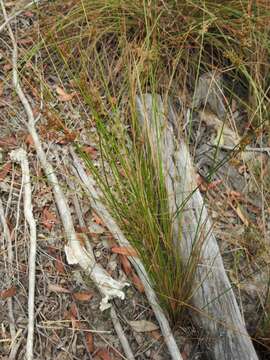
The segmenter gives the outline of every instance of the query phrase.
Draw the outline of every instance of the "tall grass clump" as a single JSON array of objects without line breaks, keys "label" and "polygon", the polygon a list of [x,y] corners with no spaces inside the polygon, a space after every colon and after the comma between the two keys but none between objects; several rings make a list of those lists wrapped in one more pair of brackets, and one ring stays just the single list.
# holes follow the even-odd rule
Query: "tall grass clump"
[{"label": "tall grass clump", "polygon": [[[172,244],[173,215],[168,211],[168,201],[159,151],[153,147],[149,138],[142,136],[138,125],[134,96],[148,92],[161,94],[165,100],[169,97],[173,99],[180,98],[182,103],[191,104],[192,96],[200,75],[213,70],[222,74],[229,107],[233,100],[238,102],[247,115],[246,127],[254,131],[249,142],[269,141],[269,89],[270,83],[269,56],[270,6],[268,1],[234,0],[227,1],[207,0],[160,1],[156,0],[71,0],[65,3],[58,1],[43,6],[39,14],[41,35],[35,49],[41,48],[46,62],[50,63],[49,71],[54,73],[64,82],[70,81],[79,93],[83,102],[88,105],[91,119],[96,126],[99,137],[102,165],[99,169],[82,153],[86,163],[96,177],[109,207],[130,241],[137,250],[144,262],[162,302],[173,319],[177,318],[192,295],[192,280],[198,258],[199,248],[195,249],[188,264],[184,265]],[[181,210],[177,220],[181,224]]]}]

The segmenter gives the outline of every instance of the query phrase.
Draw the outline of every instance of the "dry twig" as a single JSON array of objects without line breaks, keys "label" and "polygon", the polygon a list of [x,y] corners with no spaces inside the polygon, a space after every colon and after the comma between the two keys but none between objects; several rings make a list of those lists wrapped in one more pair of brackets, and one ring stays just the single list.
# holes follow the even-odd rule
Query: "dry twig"
[{"label": "dry twig", "polygon": [[29,261],[28,259],[29,267],[29,276],[28,280],[29,284],[28,293],[28,330],[26,350],[26,359],[33,359],[34,328],[34,324],[35,304],[34,300],[35,298],[35,284],[36,276],[35,278],[36,260],[37,237],[36,232],[36,223],[33,215],[32,206],[32,193],[30,176],[29,165],[27,157],[26,151],[22,149],[18,149],[11,152],[10,156],[12,160],[20,163],[22,170],[22,182],[24,189],[24,214],[30,230],[30,240]]},{"label": "dry twig", "polygon": [[112,306],[110,310],[110,313],[113,324],[116,332],[121,343],[123,349],[128,360],[135,360],[135,358],[133,354],[126,336],[125,335],[122,327],[118,318],[114,307]]},{"label": "dry twig", "polygon": [[[6,241],[7,250],[8,256],[8,268],[9,280],[9,285],[11,285],[12,271],[13,257],[14,259],[12,248],[12,242],[10,232],[5,218],[3,205],[1,199],[0,200],[0,220],[2,225],[3,231],[3,235]],[[14,319],[13,308],[12,299],[10,296],[7,301],[8,301],[8,306],[9,324],[12,341],[14,341],[16,337],[15,321]]]}]

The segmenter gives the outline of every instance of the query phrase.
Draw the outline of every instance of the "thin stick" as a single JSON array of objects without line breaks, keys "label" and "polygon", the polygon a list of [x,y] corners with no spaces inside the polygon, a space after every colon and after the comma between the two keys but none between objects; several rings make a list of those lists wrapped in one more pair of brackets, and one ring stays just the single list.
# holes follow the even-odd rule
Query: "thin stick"
[{"label": "thin stick", "polygon": [[128,341],[126,336],[125,335],[122,327],[118,318],[114,307],[112,306],[110,310],[110,313],[113,324],[116,332],[121,343],[123,349],[128,360],[135,360],[135,358],[131,349]]},{"label": "thin stick", "polygon": [[18,149],[11,152],[10,156],[12,160],[20,163],[22,170],[22,182],[24,190],[24,214],[30,230],[30,236],[29,265],[29,270],[28,281],[29,285],[28,292],[28,330],[26,350],[26,358],[29,360],[33,359],[34,328],[35,300],[35,282],[36,278],[35,274],[36,266],[36,250],[37,246],[36,223],[33,215],[32,204],[32,193],[30,175],[29,165],[27,157],[26,151],[22,149]]},{"label": "thin stick", "polygon": [[[9,281],[9,285],[11,285],[12,272],[13,265],[12,267],[14,257],[13,255],[12,246],[12,242],[10,233],[6,220],[3,205],[0,197],[0,220],[2,225],[3,231],[3,235],[6,241],[8,257],[8,265]],[[9,297],[7,301],[8,301],[8,306],[9,324],[12,341],[14,341],[16,337],[16,333],[14,316],[13,311],[13,302],[11,297]],[[5,251],[4,254],[5,256]]]},{"label": "thin stick", "polygon": [[[117,224],[101,201],[102,196],[94,179],[89,175],[87,175],[81,164],[79,159],[72,148],[69,149],[73,159],[74,169],[75,176],[79,175],[80,178],[85,187],[86,193],[91,200],[91,206],[104,222],[111,233],[121,246],[130,247],[129,241],[127,240]],[[144,286],[146,295],[159,324],[165,341],[171,356],[172,360],[182,360],[182,358],[166,317],[158,302],[156,295],[151,285],[151,282],[145,269],[140,259],[132,257],[128,257],[130,261],[136,270]]]},{"label": "thin stick", "polygon": [[242,153],[243,152],[253,152],[268,153],[266,154],[270,155],[270,147],[259,147],[261,148],[256,147],[244,146],[243,149],[240,148],[241,144],[238,144],[234,146],[231,146],[219,144],[217,145],[213,144],[209,144],[209,146],[214,147],[215,147],[226,150],[238,152],[240,149]]}]

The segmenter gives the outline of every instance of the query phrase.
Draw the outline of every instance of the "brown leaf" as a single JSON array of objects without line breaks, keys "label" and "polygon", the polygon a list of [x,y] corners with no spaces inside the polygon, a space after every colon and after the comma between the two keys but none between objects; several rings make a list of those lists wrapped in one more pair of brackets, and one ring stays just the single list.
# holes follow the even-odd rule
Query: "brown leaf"
[{"label": "brown leaf", "polygon": [[83,146],[82,149],[83,151],[89,155],[90,155],[93,160],[97,159],[97,149],[91,146]]},{"label": "brown leaf", "polygon": [[3,94],[4,89],[4,85],[3,81],[0,81],[0,96],[4,95]]},{"label": "brown leaf", "polygon": [[72,100],[72,98],[77,94],[75,93],[74,92],[69,94],[64,91],[61,87],[57,86],[56,89],[56,93],[57,91],[59,101],[66,102]]},{"label": "brown leaf", "polygon": [[65,268],[63,263],[59,257],[57,257],[54,262],[55,267],[57,271],[57,272],[61,273],[65,273]]},{"label": "brown leaf", "polygon": [[13,148],[17,146],[17,142],[15,136],[8,136],[10,137],[6,137],[0,138],[0,146],[5,149],[8,149]]},{"label": "brown leaf", "polygon": [[25,143],[30,147],[34,148],[34,142],[32,136],[29,134],[28,134],[25,140]]},{"label": "brown leaf", "polygon": [[159,329],[159,326],[155,324],[152,322],[145,320],[138,320],[134,321],[128,321],[129,325],[133,328],[134,331],[139,332],[151,332]]},{"label": "brown leaf", "polygon": [[150,332],[150,335],[156,340],[160,340],[161,336],[162,336],[160,332],[161,331],[155,330],[154,330]]},{"label": "brown leaf", "polygon": [[119,257],[122,267],[126,275],[130,275],[132,272],[133,271],[130,263],[128,259],[125,255],[121,255],[120,253]]},{"label": "brown leaf", "polygon": [[93,213],[93,218],[94,222],[95,222],[99,225],[104,225],[103,220],[102,222],[102,218],[101,220],[100,218],[97,214]]},{"label": "brown leaf", "polygon": [[67,132],[63,137],[56,141],[58,144],[63,145],[64,145],[74,142],[75,138],[76,140],[76,136],[77,136],[75,132]]},{"label": "brown leaf", "polygon": [[95,349],[94,342],[94,338],[92,333],[86,332],[88,333],[85,333],[86,342],[88,350],[91,353],[93,353]]},{"label": "brown leaf", "polygon": [[6,73],[6,71],[10,71],[12,68],[12,64],[10,63],[6,63],[3,67],[3,69]]},{"label": "brown leaf", "polygon": [[95,359],[106,360],[112,360],[111,356],[110,355],[108,350],[104,349],[100,349],[96,354]]},{"label": "brown leaf", "polygon": [[208,184],[207,188],[210,189],[214,189],[220,185],[223,181],[222,179],[217,179],[219,180],[216,180]]},{"label": "brown leaf", "polygon": [[24,14],[24,16],[29,17],[33,17],[34,15],[34,13],[30,11],[25,11]]},{"label": "brown leaf", "polygon": [[90,233],[89,229],[86,227],[82,227],[78,225],[76,227],[76,232],[78,233],[77,235],[81,233],[88,234]]},{"label": "brown leaf", "polygon": [[123,247],[119,246],[115,246],[111,248],[111,251],[114,253],[128,256],[137,257],[138,257],[138,255],[136,251],[136,250],[131,247]]},{"label": "brown leaf", "polygon": [[134,285],[140,293],[143,293],[144,291],[144,287],[139,277],[133,272],[132,276],[131,277],[132,281]]},{"label": "brown leaf", "polygon": [[239,192],[232,190],[228,192],[229,197],[233,200],[235,200],[238,199],[236,200],[242,199],[242,194]]},{"label": "brown leaf", "polygon": [[57,218],[56,217],[55,213],[52,212],[48,210],[49,209],[45,207],[42,214],[42,219],[41,223],[49,230],[51,230],[53,226],[59,222]]},{"label": "brown leaf", "polygon": [[88,301],[93,297],[93,293],[92,293],[88,291],[83,291],[85,292],[79,292],[73,293],[73,295],[74,299],[78,301],[83,301],[81,302],[86,301],[86,302]]},{"label": "brown leaf", "polygon": [[48,247],[47,245],[47,249],[48,253],[52,256],[56,256],[55,255],[57,251],[58,250],[54,247],[49,245]]},{"label": "brown leaf", "polygon": [[53,292],[60,293],[69,293],[71,292],[67,289],[59,285],[57,285],[49,283],[48,286],[48,290]]},{"label": "brown leaf", "polygon": [[0,171],[0,181],[4,180],[10,171],[12,166],[10,162],[9,162],[5,164]]},{"label": "brown leaf", "polygon": [[71,305],[70,309],[70,313],[76,320],[78,317],[78,310],[77,305],[73,302]]},{"label": "brown leaf", "polygon": [[1,291],[0,292],[0,297],[1,299],[5,299],[11,297],[15,295],[17,291],[15,286]]},{"label": "brown leaf", "polygon": [[17,40],[17,43],[20,45],[27,45],[31,44],[29,45],[33,44],[33,39],[31,38],[23,38],[25,39],[21,39]]}]

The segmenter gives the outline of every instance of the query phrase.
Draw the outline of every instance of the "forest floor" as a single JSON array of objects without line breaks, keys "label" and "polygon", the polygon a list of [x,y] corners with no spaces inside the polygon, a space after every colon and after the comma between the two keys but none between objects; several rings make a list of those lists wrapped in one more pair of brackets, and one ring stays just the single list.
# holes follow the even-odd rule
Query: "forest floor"
[{"label": "forest floor", "polygon": [[[11,44],[8,32],[5,27],[0,34],[0,186],[2,214],[6,221],[10,237],[13,262],[9,263],[7,238],[1,232],[0,293],[0,359],[9,359],[12,352],[15,359],[24,359],[25,353],[28,316],[28,284],[29,230],[24,211],[24,194],[21,168],[11,160],[10,155],[13,150],[22,148],[26,150],[30,168],[33,212],[37,227],[34,359],[125,359],[119,339],[116,333],[108,310],[100,311],[101,296],[94,283],[82,274],[78,265],[68,264],[64,247],[66,240],[53,192],[45,177],[31,137],[25,125],[26,115],[12,83],[12,62]],[[215,140],[218,135],[218,125],[213,123],[211,113],[194,113],[191,123],[192,133],[190,148],[197,176],[197,181],[213,222],[213,230],[218,241],[227,273],[232,284],[249,332],[263,359],[270,358],[270,332],[264,333],[262,323],[263,314],[268,311],[270,235],[270,151],[243,151],[219,168],[209,183],[207,176],[213,165],[213,161],[222,161],[235,144],[233,138],[243,134],[248,123],[247,114],[235,100],[232,122],[227,125],[227,137],[224,148],[216,154]],[[68,79],[60,81],[41,51],[34,60],[43,64],[42,85],[37,88],[33,62],[18,64],[27,69],[20,81],[35,114],[40,114],[36,127],[48,160],[53,166],[71,213],[75,229],[83,244],[90,240],[97,261],[113,277],[129,284],[124,290],[125,299],[113,301],[119,319],[137,360],[149,359],[160,360],[170,358],[153,312],[145,296],[143,286],[134,269],[128,265],[127,254],[119,247],[106,225],[94,211],[81,183],[74,174],[70,148],[75,141],[82,146],[97,168],[102,164],[98,136],[95,123],[89,120],[90,110],[78,93],[76,87]],[[206,358],[202,344],[206,341],[205,335],[200,333],[187,316],[185,321],[172,327],[173,333],[184,360]],[[29,28],[38,29],[38,20],[34,12],[27,9],[10,22],[17,39],[20,60],[33,44],[34,39],[29,34]],[[270,144],[258,133],[255,148],[269,148]],[[40,93],[47,86],[53,96],[48,103],[45,95],[41,100]],[[17,1],[10,1],[5,5],[8,12],[13,14]],[[11,339],[10,325],[14,320],[15,339]],[[58,113],[65,127],[59,126],[59,119],[54,112]],[[12,320],[9,306],[12,301]],[[2,15],[0,26],[4,21]]]}]

